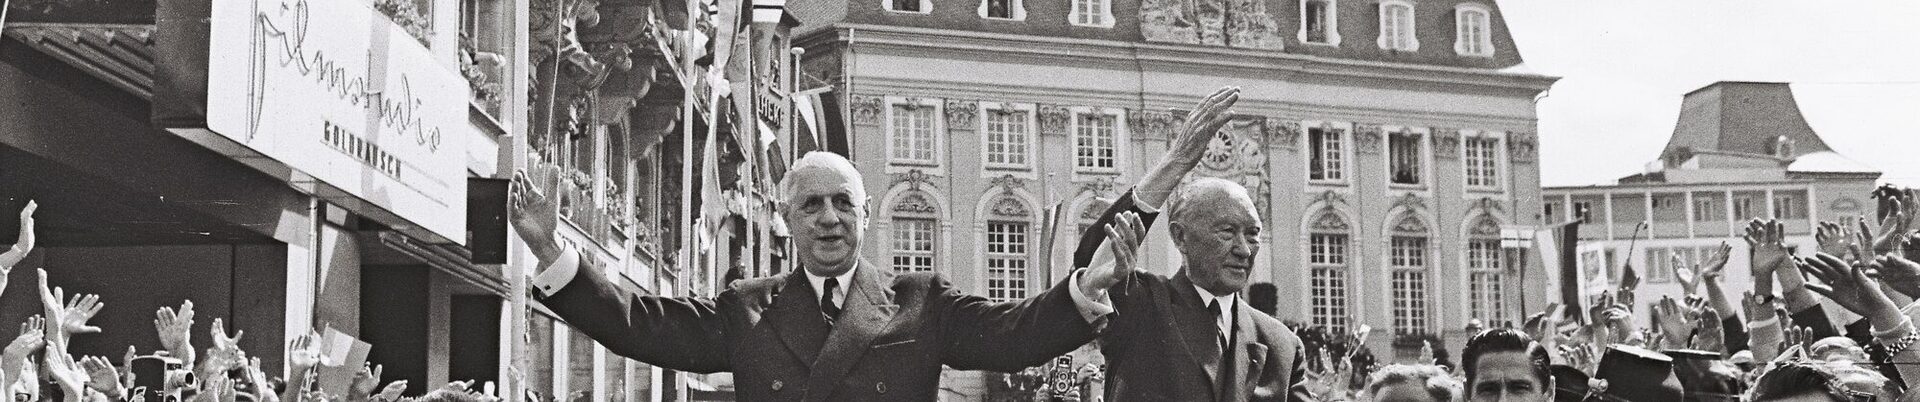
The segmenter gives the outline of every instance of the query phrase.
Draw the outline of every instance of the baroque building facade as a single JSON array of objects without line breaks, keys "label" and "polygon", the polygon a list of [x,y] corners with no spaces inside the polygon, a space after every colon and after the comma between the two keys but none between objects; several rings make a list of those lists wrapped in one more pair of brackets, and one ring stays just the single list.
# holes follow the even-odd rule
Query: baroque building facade
[{"label": "baroque building facade", "polygon": [[[1241,86],[1236,119],[1218,134],[1194,175],[1228,178],[1251,189],[1265,226],[1254,281],[1277,287],[1276,316],[1297,325],[1353,329],[1368,325],[1376,355],[1410,354],[1418,348],[1395,347],[1392,339],[1437,336],[1458,351],[1471,318],[1497,325],[1546,306],[1545,295],[1523,295],[1522,289],[1547,283],[1530,248],[1533,229],[1542,224],[1534,99],[1556,79],[1527,72],[1494,3],[1470,1],[1243,0],[1184,2],[1113,0],[987,0],[974,2],[803,0],[788,6],[803,22],[793,43],[806,49],[800,68],[802,86],[822,88],[847,106],[842,117],[851,157],[866,176],[873,214],[865,253],[876,263],[902,271],[938,271],[965,290],[1003,301],[1022,298],[1067,277],[1072,245],[1093,219],[1165,153],[1188,108],[1218,87]],[[1149,236],[1146,268],[1162,275],[1175,273],[1180,260],[1161,228]],[[984,398],[1003,381],[996,377],[950,372],[950,397]]]}]

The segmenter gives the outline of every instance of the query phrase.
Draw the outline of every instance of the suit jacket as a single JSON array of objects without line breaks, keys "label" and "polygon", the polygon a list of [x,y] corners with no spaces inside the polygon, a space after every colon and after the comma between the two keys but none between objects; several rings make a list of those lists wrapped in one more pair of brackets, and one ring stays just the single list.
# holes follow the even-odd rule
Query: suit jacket
[{"label": "suit jacket", "polygon": [[621,291],[585,262],[570,284],[540,300],[561,318],[617,354],[662,367],[691,372],[733,372],[739,401],[932,401],[937,399],[942,364],[964,370],[1018,371],[1074,349],[1093,338],[1093,331],[1069,296],[1070,280],[1026,300],[998,303],[962,292],[933,273],[895,274],[889,269],[860,261],[836,324],[829,325],[820,309],[817,295],[803,273],[788,273],[733,282],[715,298],[679,298],[633,295]]},{"label": "suit jacket", "polygon": [[[1192,281],[1182,272],[1170,278],[1137,271],[1109,293],[1116,311],[1109,319],[1099,341],[1108,363],[1106,389],[1107,401],[1282,401],[1304,397],[1304,350],[1300,339],[1277,319],[1251,308],[1241,296],[1237,300],[1228,351],[1219,350],[1213,335],[1219,332]],[[1131,192],[1114,203],[1083,236],[1076,253],[1076,266],[1084,267],[1092,261],[1092,254],[1105,239],[1104,226],[1120,212],[1130,210],[1140,214],[1143,222],[1149,226],[1157,215],[1145,213],[1134,206]]]}]

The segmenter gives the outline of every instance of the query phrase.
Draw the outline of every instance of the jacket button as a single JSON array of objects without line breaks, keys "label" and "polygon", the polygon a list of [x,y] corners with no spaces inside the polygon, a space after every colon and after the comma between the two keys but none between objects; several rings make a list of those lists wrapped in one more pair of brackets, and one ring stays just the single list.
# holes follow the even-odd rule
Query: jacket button
[{"label": "jacket button", "polygon": [[783,381],[776,380],[771,383],[771,389],[774,391],[781,391],[784,385]]},{"label": "jacket button", "polygon": [[887,391],[886,383],[882,382],[878,382],[875,387],[878,394],[885,394]]}]

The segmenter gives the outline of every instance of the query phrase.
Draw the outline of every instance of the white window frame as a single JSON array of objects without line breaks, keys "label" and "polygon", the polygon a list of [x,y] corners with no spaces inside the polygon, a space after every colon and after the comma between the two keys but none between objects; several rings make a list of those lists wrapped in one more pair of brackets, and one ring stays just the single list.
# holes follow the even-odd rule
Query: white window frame
[{"label": "white window frame", "polygon": [[[1393,329],[1397,334],[1416,333],[1434,334],[1434,297],[1435,287],[1431,285],[1434,281],[1432,238],[1426,234],[1406,233],[1394,233],[1387,236],[1387,258],[1389,270],[1387,303]],[[1417,253],[1418,260],[1410,264],[1403,262],[1402,249],[1399,244],[1401,239],[1416,240],[1420,243],[1417,248],[1409,249],[1408,253]],[[1398,286],[1403,282],[1409,286],[1404,301],[1418,301],[1420,306],[1403,308],[1400,303],[1404,299]],[[1418,275],[1403,280],[1401,274]],[[1403,259],[1412,260],[1415,255],[1410,254]],[[1403,322],[1403,310],[1410,314],[1404,317]]]},{"label": "white window frame", "polygon": [[[1423,127],[1381,126],[1382,138],[1385,154],[1384,161],[1386,181],[1390,189],[1428,189],[1434,178],[1432,154],[1432,142],[1431,129]],[[1414,184],[1397,183],[1393,181],[1394,167],[1394,149],[1392,139],[1395,134],[1409,134],[1417,136],[1417,142],[1421,149],[1417,151],[1418,167],[1418,182]]]},{"label": "white window frame", "polygon": [[[1398,51],[1417,52],[1420,46],[1417,35],[1417,8],[1411,0],[1381,0],[1377,7],[1379,19],[1379,34],[1376,42],[1381,49]],[[1389,11],[1398,7],[1405,7],[1406,13],[1405,26],[1392,24]],[[1396,41],[1400,38],[1405,38],[1404,47]]]},{"label": "white window frame", "polygon": [[[1495,327],[1500,323],[1511,319],[1507,310],[1506,288],[1507,282],[1504,255],[1506,251],[1498,237],[1470,235],[1464,256],[1466,260],[1467,278],[1468,317],[1480,319],[1488,327]],[[1476,244],[1492,246],[1490,250],[1475,251]],[[1480,253],[1492,253],[1487,256]]]},{"label": "white window frame", "polygon": [[[1510,182],[1506,146],[1507,136],[1505,132],[1493,131],[1462,130],[1459,153],[1461,162],[1462,182],[1468,192],[1486,192],[1505,193]],[[1470,141],[1476,139],[1493,139],[1491,160],[1492,164],[1492,185],[1474,185],[1470,173],[1472,156],[1468,154]]]},{"label": "white window frame", "polygon": [[[914,168],[931,168],[930,174],[940,175],[944,173],[943,167],[947,138],[946,120],[941,100],[937,98],[913,98],[889,96],[885,98],[885,106],[883,112],[883,129],[886,134],[886,156],[890,172],[905,172]],[[931,143],[933,144],[932,159],[926,160],[896,158],[894,140],[896,136],[894,107],[909,104],[921,107],[931,108]]]},{"label": "white window frame", "polygon": [[[1107,28],[1111,28],[1116,24],[1113,15],[1113,0],[1070,0],[1071,6],[1068,21],[1072,26]],[[1083,9],[1086,4],[1098,4],[1101,8],[1099,13],[1090,16],[1098,20],[1091,22],[1081,22],[1081,17],[1092,14],[1090,10]]]},{"label": "white window frame", "polygon": [[[1074,173],[1111,174],[1118,174],[1127,171],[1127,162],[1130,158],[1129,149],[1130,136],[1126,122],[1126,110],[1118,108],[1074,107],[1070,111],[1068,133],[1073,160],[1071,162]],[[1079,146],[1078,142],[1080,137],[1081,119],[1083,115],[1105,115],[1113,118],[1114,159],[1112,168],[1090,167],[1082,167],[1079,163]]]},{"label": "white window frame", "polygon": [[[1032,293],[1033,283],[1032,276],[1035,267],[1030,264],[1034,246],[1033,226],[1031,222],[1014,219],[987,219],[983,232],[981,254],[984,268],[983,295],[996,302],[1012,301],[1025,299]],[[1005,234],[1021,236],[1021,240],[1017,243],[1021,250],[1017,253],[995,252],[994,229],[995,225],[1018,225],[1020,230]],[[1019,265],[1018,272],[1010,276],[997,271],[1006,271],[1015,270],[1010,266],[994,267],[996,260]],[[1009,281],[1014,287],[995,286],[995,281]],[[1008,245],[1016,244],[1009,241]]]},{"label": "white window frame", "polygon": [[[1773,194],[1771,215],[1773,219],[1786,220],[1802,220],[1807,219],[1808,214],[1804,204],[1806,203],[1804,193],[1784,192],[1777,192]],[[1788,212],[1784,214],[1781,212]]]},{"label": "white window frame", "polygon": [[[1689,217],[1690,221],[1703,223],[1712,222],[1724,222],[1729,211],[1725,206],[1725,201],[1720,193],[1701,193],[1695,192],[1692,198],[1692,216]],[[1710,194],[1703,197],[1702,194]]]},{"label": "white window frame", "polygon": [[[980,137],[980,159],[982,166],[982,177],[997,177],[1010,172],[1021,178],[1034,178],[1034,167],[1037,163],[1037,151],[1039,143],[1037,125],[1037,108],[1034,104],[1025,103],[980,102],[978,121]],[[1025,163],[1017,164],[999,163],[991,162],[989,150],[991,143],[989,128],[989,117],[998,111],[1017,111],[1025,114],[1025,149],[1024,153]]]},{"label": "white window frame", "polygon": [[[1491,38],[1491,11],[1489,7],[1478,3],[1462,3],[1455,6],[1456,37],[1455,50],[1456,54],[1464,56],[1487,57],[1493,56],[1495,52]],[[1467,30],[1470,22],[1477,23],[1480,29],[1477,36]],[[1471,17],[1472,13],[1478,13],[1478,20]]]},{"label": "white window frame", "polygon": [[1744,222],[1753,219],[1758,219],[1765,218],[1769,215],[1757,215],[1755,209],[1764,208],[1765,200],[1765,195],[1759,195],[1751,197],[1742,197],[1736,194],[1729,202],[1729,207],[1737,222]]},{"label": "white window frame", "polygon": [[[1339,33],[1338,14],[1338,0],[1301,0],[1299,14],[1301,16],[1300,27],[1297,38],[1303,44],[1338,47],[1342,41]],[[1308,40],[1307,22],[1308,14],[1306,5],[1311,2],[1323,2],[1326,6],[1326,11],[1327,42],[1317,42]]]},{"label": "white window frame", "polygon": [[988,14],[990,0],[981,0],[980,4],[977,8],[977,14],[984,19],[1006,21],[1025,21],[1027,17],[1024,7],[1024,0],[1008,0],[1010,3],[1010,18],[993,17]]},{"label": "white window frame", "polygon": [[[1353,180],[1355,163],[1354,127],[1352,123],[1346,122],[1311,121],[1302,121],[1301,149],[1309,153],[1306,157],[1301,158],[1307,182],[1311,185],[1345,186]],[[1338,139],[1341,147],[1338,151],[1340,177],[1336,179],[1313,179],[1312,174],[1314,160],[1312,154],[1321,151],[1312,147],[1313,129],[1331,128],[1339,131]]]},{"label": "white window frame", "polygon": [[882,8],[890,12],[909,14],[930,14],[932,10],[932,0],[919,0],[919,11],[905,10],[898,10],[893,7],[893,0],[880,0]]},{"label": "white window frame", "polygon": [[[1343,328],[1356,322],[1357,311],[1353,302],[1355,290],[1354,261],[1355,253],[1352,233],[1324,232],[1310,232],[1306,241],[1307,251],[1305,255],[1309,273],[1306,295],[1307,314],[1310,325],[1325,325],[1330,327]],[[1328,295],[1330,303],[1327,314],[1315,313],[1315,299],[1321,297],[1315,294],[1315,275],[1321,270],[1331,270],[1337,274],[1332,279],[1340,281],[1335,287],[1341,293],[1337,296]],[[1340,244],[1338,252],[1331,252],[1323,259],[1330,260],[1337,255],[1339,262],[1326,262],[1316,261],[1321,254],[1315,250],[1316,244],[1313,239],[1317,236],[1338,236],[1345,241]],[[1331,243],[1324,247],[1332,248]]]},{"label": "white window frame", "polygon": [[[889,257],[887,267],[897,273],[906,272],[935,272],[939,270],[940,231],[941,223],[937,217],[914,215],[890,216],[888,231],[889,235],[887,248]],[[929,236],[926,242],[930,250],[909,250],[900,248],[901,236],[903,229],[902,221],[915,221],[926,222]],[[925,271],[916,270],[900,271],[900,265],[897,259],[903,257],[927,257],[929,262]]]}]

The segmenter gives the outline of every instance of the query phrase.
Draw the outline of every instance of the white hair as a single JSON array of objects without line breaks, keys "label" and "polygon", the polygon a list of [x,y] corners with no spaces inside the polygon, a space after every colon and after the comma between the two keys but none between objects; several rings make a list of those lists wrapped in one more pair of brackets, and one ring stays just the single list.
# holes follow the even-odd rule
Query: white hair
[{"label": "white hair", "polygon": [[[1185,212],[1185,205],[1197,199],[1212,195],[1222,195],[1232,198],[1238,198],[1243,199],[1250,203],[1252,199],[1248,190],[1239,183],[1220,178],[1210,177],[1200,177],[1192,180],[1176,189],[1168,200],[1165,210],[1166,215],[1171,222],[1178,222]],[[1254,219],[1259,219],[1257,212]]]},{"label": "white hair", "polygon": [[836,172],[849,179],[853,187],[854,194],[850,194],[856,204],[863,203],[867,200],[867,196],[863,178],[853,163],[842,155],[821,151],[813,151],[805,154],[793,162],[789,170],[782,178],[778,185],[779,192],[777,202],[784,204],[792,195],[796,174],[806,170],[815,169],[824,169]]}]

